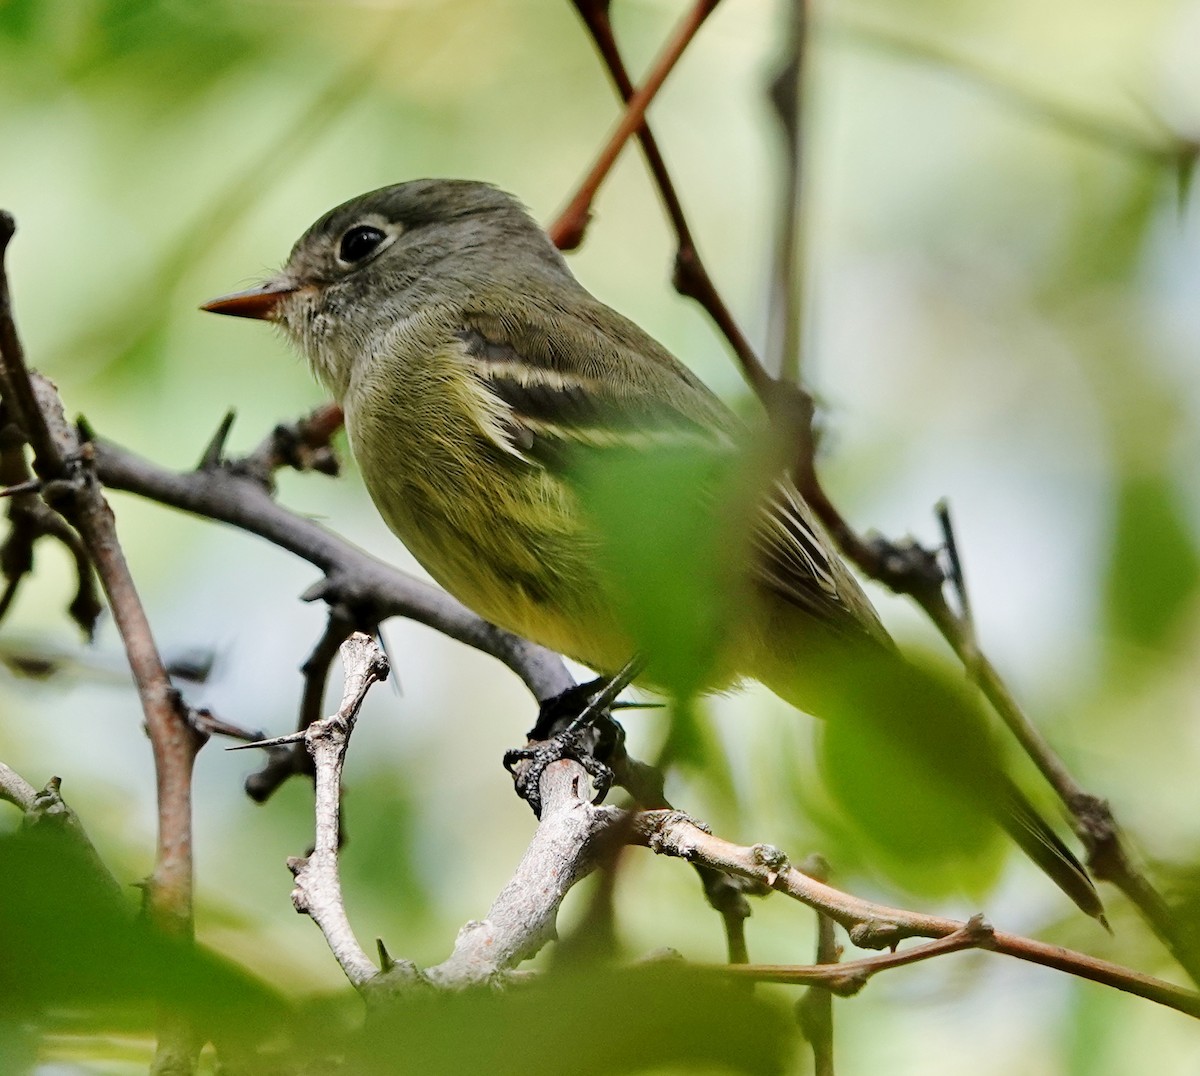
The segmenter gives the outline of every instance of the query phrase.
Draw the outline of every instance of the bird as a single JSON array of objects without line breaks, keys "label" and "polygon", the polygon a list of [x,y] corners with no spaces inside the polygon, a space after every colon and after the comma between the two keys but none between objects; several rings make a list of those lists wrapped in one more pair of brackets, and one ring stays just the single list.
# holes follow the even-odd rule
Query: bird
[{"label": "bird", "polygon": [[[406,181],[354,197],[321,216],[297,240],[283,268],[254,287],[210,300],[202,310],[275,323],[343,409],[349,443],[367,489],[386,523],[439,585],[484,619],[609,675],[628,666],[639,647],[604,570],[604,541],[573,477],[580,458],[601,469],[614,459],[692,450],[734,454],[755,432],[662,344],[584,288],[540,225],[517,198],[486,182],[437,178]],[[1008,776],[978,708],[964,693],[901,657],[870,602],[794,484],[783,473],[771,474],[745,505],[744,539],[736,545],[737,611],[715,654],[706,686],[717,691],[749,677],[815,716],[854,722],[879,742],[880,764],[949,790],[949,813],[989,813],[1083,911],[1103,921],[1100,900],[1084,867]]]}]

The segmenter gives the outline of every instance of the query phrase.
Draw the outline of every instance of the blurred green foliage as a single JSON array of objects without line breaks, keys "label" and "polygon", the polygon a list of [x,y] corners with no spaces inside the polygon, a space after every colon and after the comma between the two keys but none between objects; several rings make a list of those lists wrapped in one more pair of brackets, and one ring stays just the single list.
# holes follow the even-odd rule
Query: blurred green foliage
[{"label": "blurred green foliage", "polygon": [[1108,621],[1114,637],[1126,643],[1153,648],[1165,646],[1185,615],[1192,611],[1200,579],[1200,554],[1179,491],[1163,476],[1132,475],[1119,485],[1115,505],[1116,523],[1108,575]]},{"label": "blurred green foliage", "polygon": [[[1177,167],[1145,147],[1181,148],[1200,127],[1196,7],[1180,0],[1099,6],[1079,0],[852,2],[817,11],[807,163],[811,334],[806,373],[828,403],[826,483],[863,528],[924,530],[928,504],[947,493],[954,503],[982,640],[1086,786],[1108,796],[1186,916],[1196,918],[1200,690],[1200,226]],[[419,175],[469,175],[499,183],[525,199],[544,221],[564,202],[617,113],[603,75],[568,4],[543,0],[396,0],[394,4],[3,0],[0,2],[0,204],[18,215],[20,233],[9,252],[19,324],[33,360],[101,432],[172,466],[190,466],[230,405],[240,411],[232,449],[251,446],[274,423],[300,413],[320,398],[279,342],[245,325],[203,317],[197,303],[253,278],[283,256],[306,223],[338,201],[372,187]],[[241,797],[249,765],[210,746],[199,759],[197,960],[163,971],[164,949],[129,918],[88,904],[86,883],[46,896],[11,881],[64,865],[27,862],[4,809],[1,1071],[73,1064],[80,1071],[144,1071],[148,1046],[129,1047],[131,1028],[148,1035],[146,993],[191,988],[217,1005],[216,990],[328,1027],[339,1048],[359,1013],[312,923],[290,912],[285,860],[311,841],[308,790],[292,785],[261,808]],[[407,625],[388,625],[402,693],[377,692],[349,752],[345,883],[352,922],[422,963],[444,958],[456,929],[484,912],[529,838],[529,813],[513,800],[497,760],[533,720],[527,695],[491,662]],[[887,872],[946,893],[931,909],[964,916],[980,907],[1000,924],[1158,972],[1171,964],[1112,891],[1105,892],[1116,937],[1103,938],[1026,865],[989,838],[951,876],[906,855],[903,838],[865,839],[846,803],[885,835],[894,816],[941,812],[856,726],[831,727],[814,746],[811,724],[761,692],[696,702],[689,726],[652,710],[627,720],[635,752],[648,756],[674,733],[670,796],[729,837],[827,855],[838,883],[898,902]],[[966,954],[884,977],[836,1013],[839,1069],[844,1072],[1122,1075],[1200,1070],[1200,1034],[1178,1015],[1039,970]],[[209,684],[187,690],[227,719],[284,732],[293,722],[300,677],[294,671],[319,634],[321,611],[295,603],[314,573],[253,540],[123,498],[116,502],[120,530],[163,646],[211,648],[218,656]],[[775,218],[777,135],[762,96],[779,38],[778,10],[752,0],[725,0],[650,112],[714,278],[754,340],[762,339],[767,253]],[[575,1033],[605,1071],[771,1071],[785,1049],[778,1009],[656,968],[639,981],[563,982],[508,1000],[459,998],[412,1010],[404,1034],[429,1030],[424,1049],[450,1072],[479,1042],[529,1043],[536,1061]],[[146,876],[153,848],[153,779],[112,630],[57,681],[0,683],[0,757],[36,782],[58,772],[111,869],[124,883]],[[574,266],[592,290],[661,339],[719,390],[741,389],[723,346],[698,312],[670,292],[671,240],[635,154],[622,159]],[[627,953],[672,945],[696,960],[723,958],[723,938],[694,881],[679,865],[630,854],[618,891],[618,929]],[[364,500],[353,478],[282,477],[284,502],[329,522],[364,547],[413,569]],[[52,549],[3,629],[55,652],[71,637],[60,611],[70,596],[69,565]],[[703,651],[726,598],[718,584],[665,589],[653,571],[638,585],[660,596],[640,609],[647,638],[673,638],[678,608],[700,605],[686,642]],[[755,959],[801,962],[813,955],[810,919],[777,899],[756,906],[749,938]],[[614,0],[614,19],[635,65],[645,64],[678,13],[671,0]],[[664,522],[667,531],[629,527],[629,565],[655,537],[694,578],[712,580],[712,557],[686,516]],[[50,992],[75,997],[61,1036],[26,1017]],[[668,461],[638,496],[667,504],[690,464]],[[890,629],[928,644],[928,627],[875,591]],[[839,20],[919,44],[879,49],[860,34],[826,33]],[[685,696],[701,678],[675,651],[670,682]],[[368,1063],[391,1066],[394,1028],[379,1027]],[[613,513],[657,526],[654,513],[615,499]]]},{"label": "blurred green foliage", "polygon": [[758,488],[743,459],[728,450],[699,444],[692,446],[657,445],[650,452],[612,449],[586,454],[574,469],[573,482],[601,540],[601,564],[614,602],[637,647],[648,659],[647,678],[677,699],[688,700],[729,675],[717,667],[722,646],[738,632],[744,604],[736,568],[746,554],[751,516],[742,502]]}]

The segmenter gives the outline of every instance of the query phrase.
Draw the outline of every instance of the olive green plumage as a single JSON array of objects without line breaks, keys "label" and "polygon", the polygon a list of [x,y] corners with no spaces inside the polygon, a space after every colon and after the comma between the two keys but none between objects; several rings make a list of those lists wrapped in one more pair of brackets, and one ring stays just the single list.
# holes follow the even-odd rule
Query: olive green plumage
[{"label": "olive green plumage", "polygon": [[[381,189],[344,203],[317,221],[297,242],[283,271],[263,288],[279,301],[255,307],[253,315],[275,319],[344,408],[350,443],[372,498],[391,528],[441,586],[488,620],[608,673],[630,659],[634,644],[610,605],[597,565],[597,540],[562,469],[571,452],[691,443],[733,447],[745,433],[736,418],[698,379],[645,332],[586,292],[542,230],[515,199],[492,186],[468,181],[422,180]],[[921,695],[921,679],[899,660],[872,607],[790,483],[781,479],[761,501],[748,545],[744,583],[751,610],[725,645],[713,687],[751,676],[804,708],[833,711],[855,704],[836,681],[890,676],[888,703]],[[1086,911],[1100,909],[1082,868],[1003,777],[980,724],[947,716],[957,705],[933,692],[933,707],[948,710],[911,740],[934,751],[962,740],[964,788],[982,782],[1010,832]]]}]

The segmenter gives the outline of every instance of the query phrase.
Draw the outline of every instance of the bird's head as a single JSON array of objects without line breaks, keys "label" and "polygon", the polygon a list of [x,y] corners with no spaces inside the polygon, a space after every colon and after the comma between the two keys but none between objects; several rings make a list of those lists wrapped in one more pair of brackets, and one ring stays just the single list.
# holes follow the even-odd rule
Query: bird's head
[{"label": "bird's head", "polygon": [[339,396],[345,390],[355,360],[375,353],[400,321],[427,313],[445,317],[457,310],[495,306],[505,288],[520,288],[522,279],[547,274],[574,283],[561,257],[518,199],[488,184],[466,180],[424,179],[386,187],[351,199],[322,216],[296,242],[282,270],[251,288],[210,300],[202,310],[275,322],[310,361],[317,373]]}]

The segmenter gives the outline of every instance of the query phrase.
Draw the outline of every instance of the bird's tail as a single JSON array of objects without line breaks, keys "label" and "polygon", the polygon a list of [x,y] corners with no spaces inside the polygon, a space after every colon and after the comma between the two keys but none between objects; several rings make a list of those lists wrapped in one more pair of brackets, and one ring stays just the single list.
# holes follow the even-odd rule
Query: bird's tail
[{"label": "bird's tail", "polygon": [[1109,929],[1100,898],[1091,879],[1084,866],[1011,781],[1005,779],[998,817],[999,823],[1031,860],[1083,911]]},{"label": "bird's tail", "polygon": [[[872,643],[849,649],[838,639],[823,645],[810,637],[805,662],[766,661],[755,674],[779,694],[807,712],[828,719],[822,740],[836,792],[852,813],[872,826],[896,826],[895,835],[907,841],[913,837],[903,826],[920,827],[922,839],[968,849],[973,836],[965,828],[955,837],[924,813],[896,810],[896,802],[889,803],[889,790],[918,789],[932,804],[941,797],[940,816],[966,828],[971,815],[989,814],[1048,877],[1085,913],[1105,923],[1102,904],[1085,868],[1008,777],[1003,760],[975,698],[935,669],[916,665],[889,648]],[[884,798],[882,804],[864,803],[863,792],[872,794],[876,785]]]}]

